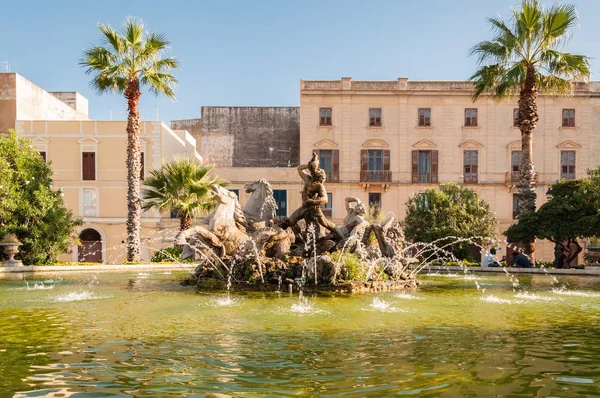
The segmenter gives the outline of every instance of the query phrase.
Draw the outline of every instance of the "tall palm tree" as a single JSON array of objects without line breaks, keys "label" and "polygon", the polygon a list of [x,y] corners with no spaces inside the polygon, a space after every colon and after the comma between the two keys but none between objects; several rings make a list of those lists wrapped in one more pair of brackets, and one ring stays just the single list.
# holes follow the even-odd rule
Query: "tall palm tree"
[{"label": "tall palm tree", "polygon": [[138,105],[143,86],[147,86],[150,91],[156,95],[164,95],[175,100],[173,87],[177,82],[170,70],[178,68],[178,62],[172,57],[162,58],[163,51],[167,49],[169,42],[163,34],[145,32],[143,21],[128,16],[120,33],[109,25],[97,24],[103,35],[102,45],[89,47],[84,52],[79,64],[86,68],[86,74],[92,75],[91,86],[98,94],[114,92],[124,95],[127,100],[128,112],[127,129],[127,202],[128,206],[127,229],[127,261],[140,261],[140,229],[141,225],[140,214],[142,201],[140,197],[140,177],[141,163],[140,140],[141,125]]},{"label": "tall palm tree", "polygon": [[204,215],[214,207],[215,203],[210,188],[212,184],[226,185],[226,181],[216,177],[210,177],[208,174],[213,165],[205,165],[193,157],[177,157],[163,165],[160,169],[152,170],[144,181],[143,197],[145,201],[143,205],[143,210],[155,209],[162,211],[170,211],[178,214],[180,218],[180,231],[192,227],[192,218]]},{"label": "tall palm tree", "polygon": [[[477,57],[479,69],[469,79],[474,82],[474,102],[482,93],[487,93],[497,100],[508,97],[518,95],[518,114],[516,123],[522,134],[522,153],[518,191],[518,208],[521,213],[535,211],[536,201],[534,170],[532,159],[532,136],[538,120],[537,103],[538,92],[554,95],[571,95],[573,91],[573,80],[588,77],[590,73],[589,57],[560,51],[577,25],[578,18],[576,8],[572,5],[555,5],[547,9],[537,0],[523,0],[520,9],[513,10],[510,22],[499,18],[488,19],[494,31],[492,40],[479,42],[470,51],[471,55]],[[526,248],[528,253],[533,253],[533,241]]]}]

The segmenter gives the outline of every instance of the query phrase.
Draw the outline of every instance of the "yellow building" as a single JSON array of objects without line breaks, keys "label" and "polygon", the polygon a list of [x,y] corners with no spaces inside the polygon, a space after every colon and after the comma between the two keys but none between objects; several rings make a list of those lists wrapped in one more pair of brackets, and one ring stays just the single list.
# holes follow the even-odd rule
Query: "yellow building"
[{"label": "yellow building", "polygon": [[[12,90],[0,89],[4,102],[0,102],[0,108],[4,129],[15,128],[19,134],[32,140],[35,148],[52,166],[54,188],[63,190],[65,203],[75,216],[83,219],[84,223],[79,232],[82,246],[72,246],[72,251],[60,259],[66,261],[90,261],[108,263],[117,263],[125,261],[126,221],[127,214],[126,121],[95,121],[87,119],[87,100],[77,93],[48,93],[16,74],[0,74],[0,82],[16,82]],[[151,169],[160,167],[162,163],[177,154],[188,154],[202,160],[195,148],[196,140],[184,130],[173,131],[160,121],[142,122],[141,145],[143,164],[142,177]],[[179,226],[178,219],[152,211],[142,214],[142,260],[148,261],[156,250],[173,244],[165,241],[165,237],[173,237]],[[11,114],[15,118],[12,123],[7,121]]]},{"label": "yellow building", "polygon": [[[404,78],[393,81],[353,81],[350,77],[335,81],[300,81],[300,156],[302,160],[309,159],[312,151],[320,152],[321,164],[329,174],[328,190],[331,194],[333,219],[338,222],[345,216],[344,201],[345,196],[355,196],[403,217],[406,209],[405,204],[409,197],[445,181],[463,183],[471,187],[491,206],[498,219],[500,234],[513,224],[517,215],[515,183],[518,178],[521,151],[520,130],[513,125],[517,104],[516,100],[496,102],[486,95],[472,103],[472,83],[461,81],[410,81]],[[539,120],[534,136],[533,160],[537,174],[538,186],[536,190],[539,206],[545,202],[549,185],[560,179],[585,178],[587,169],[599,166],[600,134],[600,82],[575,83],[575,97],[539,96],[538,104]],[[538,258],[552,261],[553,244],[546,242],[538,245]]]}]

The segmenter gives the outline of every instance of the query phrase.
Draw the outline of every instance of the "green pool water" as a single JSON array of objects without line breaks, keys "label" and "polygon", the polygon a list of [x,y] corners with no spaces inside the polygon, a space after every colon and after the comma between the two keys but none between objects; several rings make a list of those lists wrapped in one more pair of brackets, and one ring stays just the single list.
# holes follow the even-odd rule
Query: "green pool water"
[{"label": "green pool water", "polygon": [[[461,276],[423,276],[420,289],[406,293],[308,296],[308,304],[287,293],[240,293],[204,292],[178,284],[186,273],[140,273],[136,272],[41,276],[0,280],[0,396],[195,396],[199,397],[280,396],[344,396],[493,397],[576,397],[600,395],[600,278],[562,278],[556,283],[548,276],[519,276],[520,286],[515,291],[506,276],[477,276],[477,281]],[[485,293],[476,288],[476,281]]]}]

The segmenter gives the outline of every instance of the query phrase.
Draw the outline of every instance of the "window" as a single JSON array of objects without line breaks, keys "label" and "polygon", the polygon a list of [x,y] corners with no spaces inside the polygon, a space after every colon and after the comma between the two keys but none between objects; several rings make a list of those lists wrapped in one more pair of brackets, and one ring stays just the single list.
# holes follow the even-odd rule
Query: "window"
[{"label": "window", "polygon": [[419,183],[438,183],[438,150],[412,150],[412,183],[416,184]]},{"label": "window", "polygon": [[97,217],[97,195],[95,189],[83,189],[83,217]]},{"label": "window", "polygon": [[330,218],[332,217],[333,209],[333,204],[332,206],[333,201],[332,197],[332,193],[327,193],[327,195],[328,203],[323,205],[322,206],[322,211],[326,218]]},{"label": "window", "polygon": [[175,210],[171,210],[170,214],[170,218],[174,219],[179,218],[179,215],[177,211]]},{"label": "window", "polygon": [[519,214],[518,203],[518,194],[513,194],[513,212],[512,210],[513,215],[513,219],[517,219]]},{"label": "window", "polygon": [[319,153],[319,160],[320,166],[326,173],[327,177],[327,181],[331,181],[332,169],[332,151],[330,150],[320,150]]},{"label": "window", "polygon": [[390,161],[390,150],[361,150],[361,181],[380,182],[391,182]]},{"label": "window", "polygon": [[513,111],[513,127],[518,127],[518,108],[514,108]]},{"label": "window", "polygon": [[96,180],[95,159],[95,152],[82,152],[82,180]]},{"label": "window", "polygon": [[562,127],[575,127],[575,109],[563,109],[562,112]]},{"label": "window", "polygon": [[368,194],[369,206],[370,208],[373,207],[378,210],[382,209],[381,208],[381,193],[377,193],[371,192]]},{"label": "window", "polygon": [[465,124],[463,124],[467,127],[474,127],[478,126],[477,122],[478,114],[478,109],[476,108],[466,108],[465,111]]},{"label": "window", "polygon": [[314,152],[318,153],[320,166],[326,173],[326,182],[339,182],[339,150],[314,150]]},{"label": "window", "polygon": [[275,200],[277,205],[276,216],[287,216],[287,190],[273,190],[273,196]]},{"label": "window", "polygon": [[239,189],[230,189],[230,191],[234,193],[237,197],[237,198],[239,202]]},{"label": "window", "polygon": [[47,156],[45,151],[40,151],[38,152],[40,156],[41,156],[45,163],[47,160]]},{"label": "window", "polygon": [[382,109],[380,108],[370,108],[369,111],[369,126],[380,126],[383,124],[381,123],[382,117]]},{"label": "window", "polygon": [[373,171],[379,171],[383,169],[383,151],[381,150],[368,150],[368,170]]},{"label": "window", "polygon": [[465,150],[463,155],[464,159],[463,174],[463,179],[464,183],[478,183],[478,151],[474,150]]},{"label": "window", "polygon": [[431,109],[429,108],[419,108],[418,111],[418,126],[424,127],[425,126],[431,126]]},{"label": "window", "polygon": [[520,168],[522,156],[522,152],[520,151],[512,151],[511,154],[511,179],[510,177],[511,182],[517,182],[519,179],[520,172]]},{"label": "window", "polygon": [[332,108],[320,108],[319,113],[320,118],[319,125],[322,126],[331,126],[332,124]]},{"label": "window", "polygon": [[561,179],[567,180],[571,180],[576,178],[575,174],[576,168],[576,151],[561,151]]},{"label": "window", "polygon": [[144,180],[145,172],[145,157],[144,152],[141,152],[141,161],[140,176],[140,180]]},{"label": "window", "polygon": [[419,183],[431,183],[431,151],[418,151],[418,169]]}]

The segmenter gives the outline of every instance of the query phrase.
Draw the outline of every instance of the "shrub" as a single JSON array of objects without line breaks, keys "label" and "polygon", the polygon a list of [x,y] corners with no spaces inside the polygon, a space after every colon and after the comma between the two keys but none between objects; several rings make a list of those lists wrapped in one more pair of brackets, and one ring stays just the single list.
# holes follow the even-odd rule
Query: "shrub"
[{"label": "shrub", "polygon": [[182,253],[182,249],[176,246],[170,247],[164,248],[156,252],[152,258],[151,257],[151,262],[170,262],[189,263],[193,262],[193,258],[181,259]]}]

